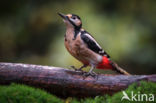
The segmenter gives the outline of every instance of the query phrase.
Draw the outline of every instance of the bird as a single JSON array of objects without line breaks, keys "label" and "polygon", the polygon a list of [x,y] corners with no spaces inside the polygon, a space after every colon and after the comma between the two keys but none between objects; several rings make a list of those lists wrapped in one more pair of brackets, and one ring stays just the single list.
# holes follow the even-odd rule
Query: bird
[{"label": "bird", "polygon": [[66,32],[64,36],[64,42],[65,46],[69,53],[83,64],[80,68],[77,69],[76,67],[72,66],[71,67],[75,69],[77,71],[82,71],[82,69],[88,66],[90,66],[90,70],[84,75],[88,75],[95,76],[96,74],[96,73],[92,71],[96,68],[96,69],[113,70],[121,74],[128,75],[130,75],[130,73],[129,73],[117,65],[117,63],[113,62],[110,58],[110,57],[99,44],[90,33],[89,33],[84,29],[82,27],[82,23],[81,19],[78,15],[74,14],[66,14],[58,13],[58,14],[63,20],[66,26]]}]

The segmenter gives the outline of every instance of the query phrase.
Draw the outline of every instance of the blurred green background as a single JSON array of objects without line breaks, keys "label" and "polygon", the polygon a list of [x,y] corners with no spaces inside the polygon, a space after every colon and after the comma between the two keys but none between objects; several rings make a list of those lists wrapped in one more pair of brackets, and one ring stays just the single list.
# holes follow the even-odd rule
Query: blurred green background
[{"label": "blurred green background", "polygon": [[[0,1],[0,62],[15,62],[36,64],[63,67],[69,68],[70,65],[80,66],[81,64],[69,54],[66,50],[64,46],[64,42],[65,26],[61,18],[57,14],[57,12],[78,14],[81,18],[83,23],[83,28],[93,35],[102,47],[106,50],[113,60],[117,62],[120,66],[124,68],[131,73],[136,74],[152,74],[156,73],[156,50],[155,46],[156,42],[156,0],[76,0],[14,0],[12,1],[7,0],[3,1]],[[95,70],[98,72],[102,72],[104,71],[99,71]]]}]

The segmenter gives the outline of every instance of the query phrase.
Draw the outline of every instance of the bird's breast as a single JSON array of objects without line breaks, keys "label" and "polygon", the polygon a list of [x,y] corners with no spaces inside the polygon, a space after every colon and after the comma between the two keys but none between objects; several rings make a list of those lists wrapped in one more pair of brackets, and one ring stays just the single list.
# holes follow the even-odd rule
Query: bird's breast
[{"label": "bird's breast", "polygon": [[79,37],[77,37],[74,41],[73,38],[75,37],[72,36],[70,37],[66,37],[65,44],[65,46],[67,49],[74,57],[79,56],[81,48],[81,40],[77,38]]},{"label": "bird's breast", "polygon": [[86,44],[83,44],[85,43],[81,40],[80,33],[76,38],[74,41],[73,38],[67,36],[66,40],[65,41],[65,46],[70,54],[76,58],[80,61],[84,63],[85,64],[89,64],[90,62],[97,63],[101,61],[101,56],[100,56],[89,49],[88,48]]}]

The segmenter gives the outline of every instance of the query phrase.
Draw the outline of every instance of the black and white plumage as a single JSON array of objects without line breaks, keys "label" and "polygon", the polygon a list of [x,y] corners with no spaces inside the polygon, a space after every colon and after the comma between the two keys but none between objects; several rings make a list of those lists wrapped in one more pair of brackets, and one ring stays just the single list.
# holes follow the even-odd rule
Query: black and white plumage
[{"label": "black and white plumage", "polygon": [[122,69],[115,63],[110,60],[110,56],[106,53],[96,41],[88,32],[83,29],[82,28],[82,24],[81,20],[79,16],[73,14],[69,14],[65,15],[60,13],[58,13],[63,19],[64,23],[65,21],[66,27],[65,42],[65,46],[69,53],[77,59],[83,63],[83,66],[78,69],[79,70],[87,66],[91,66],[91,68],[87,74],[94,75],[93,70],[94,68],[103,69],[110,69],[115,70],[120,73],[128,75],[130,73],[128,73]]},{"label": "black and white plumage", "polygon": [[89,33],[85,31],[81,31],[81,35],[80,33],[81,37],[81,38],[87,46],[88,48],[97,53],[103,56],[106,56],[107,58],[111,58],[110,57],[101,47],[96,41]]}]

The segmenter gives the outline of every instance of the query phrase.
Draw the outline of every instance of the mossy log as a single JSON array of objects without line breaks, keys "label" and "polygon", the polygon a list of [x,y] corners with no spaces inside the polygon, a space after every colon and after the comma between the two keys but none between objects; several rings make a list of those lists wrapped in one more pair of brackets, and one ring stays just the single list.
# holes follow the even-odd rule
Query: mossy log
[{"label": "mossy log", "polygon": [[135,82],[137,82],[137,83],[142,80],[154,82],[156,82],[156,75],[133,75],[129,76],[123,75],[114,75],[98,74],[97,77],[93,77],[89,76],[88,77],[84,77],[81,72],[77,72],[72,70],[67,69],[58,67],[54,67],[37,65],[26,64],[16,63],[2,63],[1,61],[0,66],[0,83],[1,85],[6,84],[4,85],[9,84],[13,82],[16,83],[20,83],[29,85],[34,87],[41,88],[53,94],[63,97],[75,96],[76,97],[84,97],[100,95],[108,94],[111,95],[117,92],[125,89],[131,84]]}]

